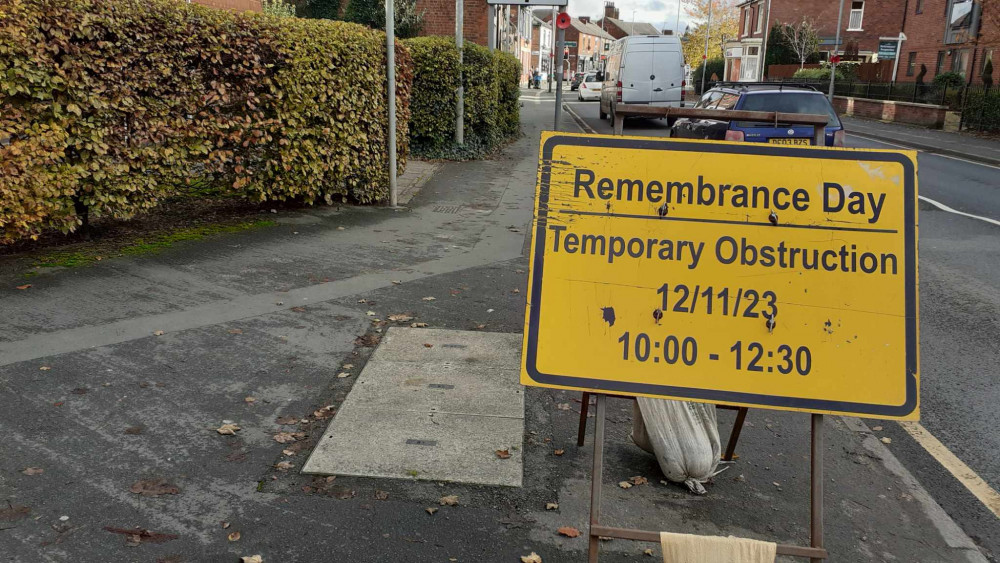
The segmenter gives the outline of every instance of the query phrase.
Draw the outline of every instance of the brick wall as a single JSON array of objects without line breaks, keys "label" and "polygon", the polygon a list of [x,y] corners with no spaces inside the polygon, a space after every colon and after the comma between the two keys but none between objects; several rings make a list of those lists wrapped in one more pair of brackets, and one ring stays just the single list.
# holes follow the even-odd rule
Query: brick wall
[{"label": "brick wall", "polygon": [[[907,4],[906,0],[867,0],[865,4],[861,31],[848,31],[852,1],[844,0],[844,11],[841,28],[841,51],[849,41],[856,41],[860,51],[876,52],[878,46],[879,36],[897,36],[903,25],[904,6]],[[771,25],[777,22],[792,24],[808,19],[817,27],[820,37],[829,43],[820,46],[820,50],[827,51],[831,49],[836,33],[839,2],[828,0],[771,0]],[[916,0],[911,0],[909,3],[911,12]]]},{"label": "brick wall", "polygon": [[838,114],[863,117],[885,121],[905,123],[940,129],[944,123],[947,111],[946,107],[937,105],[864,99],[859,98],[836,96],[833,105]]},{"label": "brick wall", "polygon": [[[416,7],[418,12],[424,11],[424,26],[420,35],[439,35],[454,36],[455,30],[455,0],[417,0]],[[463,9],[463,36],[468,41],[487,46],[487,27],[489,6],[483,0],[464,0]]]},{"label": "brick wall", "polygon": [[209,7],[234,11],[238,12],[249,11],[253,11],[258,12],[262,11],[261,0],[192,0],[192,3],[200,4]]},{"label": "brick wall", "polygon": [[[978,37],[970,41],[957,44],[945,44],[946,12],[947,0],[923,0],[920,13],[916,13],[916,1],[911,1],[904,31],[907,37],[901,48],[902,52],[896,79],[900,81],[914,82],[920,73],[921,65],[925,65],[927,71],[923,81],[930,82],[936,74],[939,53],[944,53],[942,72],[951,71],[957,57],[960,69],[965,71],[967,77],[971,76],[973,83],[981,83],[982,66],[986,56],[992,50],[994,69],[994,83],[1000,82],[1000,32],[1000,6],[995,3],[984,5]],[[910,53],[914,53],[912,67],[910,67]],[[966,51],[963,58],[961,51]]]}]

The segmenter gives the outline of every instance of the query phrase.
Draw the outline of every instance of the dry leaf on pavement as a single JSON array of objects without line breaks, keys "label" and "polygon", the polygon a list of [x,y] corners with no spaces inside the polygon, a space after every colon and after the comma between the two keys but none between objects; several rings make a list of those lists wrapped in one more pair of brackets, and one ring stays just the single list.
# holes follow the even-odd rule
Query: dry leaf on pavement
[{"label": "dry leaf on pavement", "polygon": [[509,447],[508,449],[498,450],[494,451],[497,458],[502,459],[507,459],[511,457],[511,456],[510,452],[509,453]]},{"label": "dry leaf on pavement", "polygon": [[241,536],[241,535],[240,531],[235,531],[231,533],[227,536],[227,537],[230,542],[234,542],[239,540]]},{"label": "dry leaf on pavement", "polygon": [[344,364],[342,367],[342,369],[349,370],[353,368],[354,366],[353,364],[347,363],[349,364]]},{"label": "dry leaf on pavement", "polygon": [[300,437],[305,435],[301,433],[279,432],[273,436],[274,440],[279,443],[287,443],[294,442]]},{"label": "dry leaf on pavement", "polygon": [[410,324],[411,328],[426,328],[428,325],[428,323],[422,322],[415,322]]},{"label": "dry leaf on pavement", "polygon": [[282,453],[287,456],[294,456],[296,452],[293,451],[289,449],[284,449],[286,450],[282,450]]},{"label": "dry leaf on pavement", "polygon": [[389,315],[388,320],[395,322],[407,322],[413,320],[414,317],[406,314],[392,314],[394,315]]},{"label": "dry leaf on pavement", "polygon": [[52,369],[50,366],[40,366],[39,370],[40,369],[42,371],[48,371]]},{"label": "dry leaf on pavement", "polygon": [[284,425],[292,425],[297,424],[299,420],[298,417],[290,416],[283,416],[276,419],[277,424]]},{"label": "dry leaf on pavement", "polygon": [[436,298],[432,296],[422,297],[423,302],[424,301],[431,301],[436,300]]},{"label": "dry leaf on pavement", "polygon": [[885,444],[889,444],[892,442],[891,438],[887,437],[884,437],[880,440]]},{"label": "dry leaf on pavement", "polygon": [[534,552],[529,555],[523,556],[520,557],[522,563],[543,563],[541,556]]},{"label": "dry leaf on pavement", "polygon": [[161,336],[165,334],[165,332],[161,330],[157,330],[152,333],[156,336]]},{"label": "dry leaf on pavement", "polygon": [[453,506],[458,505],[459,501],[459,497],[456,495],[449,495],[447,496],[442,496],[439,500],[439,504],[443,506],[444,505]]},{"label": "dry leaf on pavement", "polygon": [[565,450],[563,449],[557,449],[553,452],[555,456],[562,456],[565,452]]},{"label": "dry leaf on pavement", "polygon": [[554,502],[547,502],[545,508],[547,510],[555,510],[559,508],[559,504]]},{"label": "dry leaf on pavement", "polygon": [[377,314],[373,311],[370,311],[370,310],[366,312],[367,317],[368,316],[374,316]]},{"label": "dry leaf on pavement", "polygon": [[557,409],[566,411],[570,410],[570,404],[568,403],[558,403],[556,406]]},{"label": "dry leaf on pavement", "polygon": [[231,334],[235,335],[239,335],[243,334],[243,330],[238,328],[228,329],[228,333]]},{"label": "dry leaf on pavement", "polygon": [[275,464],[275,468],[280,471],[286,471],[295,465],[290,462],[286,461],[282,461]]},{"label": "dry leaf on pavement", "polygon": [[236,431],[242,430],[238,425],[230,423],[226,423],[221,426],[217,429],[217,432],[222,435],[234,435]]},{"label": "dry leaf on pavement", "polygon": [[374,498],[377,500],[383,501],[388,499],[389,495],[388,491],[380,490],[375,489]]},{"label": "dry leaf on pavement", "polygon": [[646,548],[643,553],[648,556],[653,556],[654,554],[653,550],[649,548]]},{"label": "dry leaf on pavement", "polygon": [[628,489],[632,487],[633,486],[630,482],[626,481],[622,481],[618,483],[619,486],[624,489]]},{"label": "dry leaf on pavement", "polygon": [[348,372],[342,372],[337,374],[337,378],[346,378],[351,376],[352,375]]},{"label": "dry leaf on pavement", "polygon": [[291,311],[301,313],[306,312],[306,309],[303,307],[297,306],[291,308]]},{"label": "dry leaf on pavement", "polygon": [[21,471],[24,475],[31,476],[42,474],[45,471],[41,468],[33,467],[27,467]]},{"label": "dry leaf on pavement", "polygon": [[252,556],[245,556],[241,557],[241,563],[263,563],[262,555],[254,555]]},{"label": "dry leaf on pavement", "polygon": [[164,479],[156,479],[154,480],[141,480],[134,483],[130,486],[129,491],[135,494],[139,494],[143,496],[159,496],[165,494],[180,494],[179,488],[174,485],[169,483]]},{"label": "dry leaf on pavement", "polygon": [[424,510],[430,515],[432,515],[436,513],[439,509],[435,507],[429,507]]},{"label": "dry leaf on pavement", "polygon": [[630,482],[634,485],[643,485],[648,483],[648,479],[644,477],[640,476],[633,476],[629,478]]},{"label": "dry leaf on pavement", "polygon": [[580,532],[576,527],[565,526],[558,528],[558,533],[567,537],[571,538],[575,538],[579,536]]},{"label": "dry leaf on pavement", "polygon": [[248,404],[252,404],[256,402],[256,398],[251,396],[247,396],[249,397],[245,397],[244,401]]},{"label": "dry leaf on pavement", "polygon": [[426,348],[432,348],[433,346],[433,344],[428,343],[424,343],[423,347],[424,346]]},{"label": "dry leaf on pavement", "polygon": [[21,290],[26,290],[32,287],[32,285],[30,284],[24,284],[26,285],[17,286],[16,289]]}]

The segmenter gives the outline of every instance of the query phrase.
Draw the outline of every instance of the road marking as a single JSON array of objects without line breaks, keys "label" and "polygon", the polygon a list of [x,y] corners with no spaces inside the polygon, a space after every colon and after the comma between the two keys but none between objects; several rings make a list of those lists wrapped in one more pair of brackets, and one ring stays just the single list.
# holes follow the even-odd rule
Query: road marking
[{"label": "road marking", "polygon": [[596,134],[597,132],[578,115],[567,102],[564,105],[565,110],[567,111],[576,122],[579,127],[586,133],[591,134]]},{"label": "road marking", "polygon": [[928,198],[925,196],[917,196],[922,200],[927,202],[935,206],[941,210],[958,215],[983,221],[995,225],[1000,226],[1000,221],[990,218],[971,214],[957,210],[935,200]]},{"label": "road marking", "polygon": [[986,483],[983,479],[949,450],[935,437],[918,422],[900,422],[899,424],[933,457],[974,495],[988,509],[997,517],[1000,518],[1000,494]]},{"label": "road marking", "polygon": [[925,154],[959,161],[971,164],[1000,170],[1000,166],[993,165],[967,159],[933,152],[921,149],[917,149],[908,146],[896,144],[855,132],[850,132],[847,136],[853,136],[858,138],[899,148],[910,150],[915,150]]}]

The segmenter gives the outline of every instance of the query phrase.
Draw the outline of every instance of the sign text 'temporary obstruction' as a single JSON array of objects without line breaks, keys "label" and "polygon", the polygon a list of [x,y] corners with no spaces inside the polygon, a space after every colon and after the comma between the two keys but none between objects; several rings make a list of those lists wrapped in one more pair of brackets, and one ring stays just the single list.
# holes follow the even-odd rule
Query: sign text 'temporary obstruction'
[{"label": "sign text 'temporary obstruction'", "polygon": [[918,418],[917,180],[915,154],[908,151],[854,150],[547,133],[542,137],[522,371],[523,384],[806,411],[907,419]]}]

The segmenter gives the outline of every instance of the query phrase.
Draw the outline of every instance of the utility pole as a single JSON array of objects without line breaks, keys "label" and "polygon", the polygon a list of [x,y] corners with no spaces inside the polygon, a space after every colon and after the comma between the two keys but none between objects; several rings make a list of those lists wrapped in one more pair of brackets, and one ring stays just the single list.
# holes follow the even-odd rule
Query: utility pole
[{"label": "utility pole", "polygon": [[487,24],[488,48],[491,53],[495,50],[495,17],[496,17],[494,5],[488,5],[488,20]]},{"label": "utility pole", "polygon": [[[840,0],[839,7],[836,36],[835,43],[833,51],[833,55],[836,56],[840,41],[840,35],[841,31],[844,0]],[[831,104],[833,103],[834,89],[836,67],[836,63],[831,63],[831,71],[828,97]]]},{"label": "utility pole", "polygon": [[[558,131],[560,127],[563,83],[563,57],[565,38],[565,30],[559,28],[556,35],[556,47],[554,57],[556,64],[557,80],[555,102],[554,130]],[[565,6],[561,6],[558,10],[560,15],[566,12]],[[553,24],[554,32],[556,27],[555,23],[557,21],[553,17]]]},{"label": "utility pole", "polygon": [[548,92],[552,93],[552,86],[554,79],[554,71],[556,63],[555,57],[556,55],[555,49],[556,29],[557,6],[552,6],[552,12],[550,24],[551,31],[550,62],[548,76]]},{"label": "utility pole", "polygon": [[464,90],[463,83],[464,77],[461,69],[464,62],[463,50],[464,46],[463,33],[464,20],[463,16],[464,0],[456,0],[456,27],[455,31],[456,45],[459,55],[459,82],[457,90],[456,115],[456,128],[454,138],[456,145],[464,145]]},{"label": "utility pole", "polygon": [[386,22],[387,71],[388,139],[388,164],[390,199],[390,207],[395,209],[398,205],[397,180],[396,112],[396,98],[395,61],[394,44],[395,40],[394,29],[394,0],[385,0]]},{"label": "utility pole", "polygon": [[708,20],[706,26],[705,51],[704,50],[701,83],[701,93],[704,94],[705,90],[705,82],[707,71],[707,56],[709,48],[709,41],[711,28],[712,6],[712,0],[710,0],[709,3]]},{"label": "utility pole", "polygon": [[675,34],[680,36],[679,29],[679,20],[681,13],[681,7],[683,3],[683,0],[677,0],[678,4],[677,11],[677,15],[675,23]]}]

